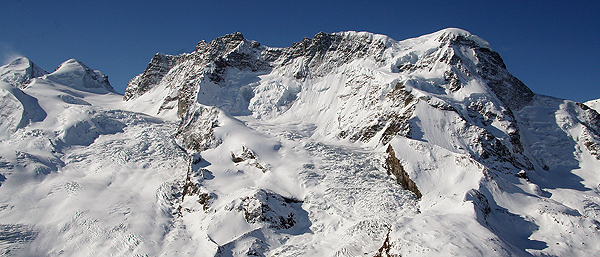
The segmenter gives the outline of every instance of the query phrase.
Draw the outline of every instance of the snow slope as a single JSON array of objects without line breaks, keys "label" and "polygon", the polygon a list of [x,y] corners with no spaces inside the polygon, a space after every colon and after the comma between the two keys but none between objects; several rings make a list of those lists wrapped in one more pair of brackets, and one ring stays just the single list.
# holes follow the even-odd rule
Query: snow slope
[{"label": "snow slope", "polygon": [[0,84],[2,114],[0,145],[0,247],[4,255],[21,256],[415,256],[594,256],[600,249],[600,115],[589,105],[535,94],[508,72],[501,58],[486,41],[463,30],[451,28],[404,41],[365,32],[320,33],[286,48],[270,48],[235,33],[197,44],[195,52],[174,56],[156,53],[143,73],[131,79],[124,97],[114,93],[106,76],[71,58],[53,72],[31,78],[25,87],[14,81]]},{"label": "snow slope", "polygon": [[2,108],[0,112],[1,121],[0,122],[0,136],[6,137],[15,132],[17,129],[22,128],[28,125],[32,122],[38,122],[44,120],[46,113],[39,105],[37,99],[28,95],[21,90],[9,84],[0,82],[0,97],[1,95],[0,105]]},{"label": "snow slope", "polygon": [[[170,222],[172,207],[168,202],[171,197],[171,184],[176,184],[178,171],[184,178],[187,156],[172,139],[173,124],[141,114],[120,110],[121,96],[100,87],[108,84],[82,86],[81,81],[86,81],[85,67],[77,61],[69,61],[54,73],[36,79],[22,92],[10,85],[2,85],[8,88],[20,99],[27,94],[30,109],[35,106],[31,102],[39,103],[38,108],[45,111],[46,116],[34,120],[30,125],[2,134],[8,137],[0,142],[2,151],[2,176],[7,178],[1,186],[2,202],[2,229],[9,232],[3,238],[3,254],[11,254],[31,256],[62,255],[72,256],[101,255],[157,255],[161,248],[158,244]],[[67,84],[59,84],[67,78],[74,80]]]},{"label": "snow slope", "polygon": [[591,100],[584,103],[584,104],[597,111],[598,112],[600,112],[600,99],[595,99],[597,100]]}]

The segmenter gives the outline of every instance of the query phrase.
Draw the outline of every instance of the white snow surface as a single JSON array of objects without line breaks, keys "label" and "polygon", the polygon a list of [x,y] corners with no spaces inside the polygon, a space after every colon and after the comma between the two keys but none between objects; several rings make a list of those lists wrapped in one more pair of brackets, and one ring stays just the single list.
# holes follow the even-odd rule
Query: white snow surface
[{"label": "white snow surface", "polygon": [[[461,29],[446,29],[422,37],[400,41],[365,32],[344,32],[329,34],[368,45],[367,54],[342,62],[343,51],[325,51],[320,62],[301,55],[285,61],[282,56],[270,61],[269,69],[226,68],[222,83],[207,79],[217,64],[198,65],[196,58],[178,63],[146,91],[125,102],[104,82],[102,74],[73,59],[64,63],[53,73],[36,77],[23,88],[15,83],[0,83],[0,254],[7,256],[595,256],[600,250],[600,118],[574,102],[539,95],[511,110],[476,71],[490,47],[486,41]],[[385,166],[388,145],[423,197],[401,187]],[[280,50],[245,41],[224,54],[234,56],[241,52],[251,55]],[[182,85],[194,85],[191,95],[193,102],[184,114],[178,112],[181,108]],[[453,45],[446,42],[466,38],[473,45]],[[454,87],[451,76],[456,76],[460,87]],[[307,71],[308,77],[294,76]],[[141,75],[129,82],[139,83]]]},{"label": "white snow surface", "polygon": [[595,99],[597,100],[591,100],[584,103],[585,104],[589,107],[595,110],[600,113],[600,99]]},{"label": "white snow surface", "polygon": [[15,85],[21,88],[26,87],[27,84],[34,78],[42,76],[48,73],[25,57],[19,57],[8,64],[0,67],[0,81]]},{"label": "white snow surface", "polygon": [[84,91],[99,93],[115,92],[114,90],[108,81],[107,76],[98,70],[92,70],[84,64],[75,59],[69,59],[58,66],[56,70],[52,73],[43,77],[43,79]]}]

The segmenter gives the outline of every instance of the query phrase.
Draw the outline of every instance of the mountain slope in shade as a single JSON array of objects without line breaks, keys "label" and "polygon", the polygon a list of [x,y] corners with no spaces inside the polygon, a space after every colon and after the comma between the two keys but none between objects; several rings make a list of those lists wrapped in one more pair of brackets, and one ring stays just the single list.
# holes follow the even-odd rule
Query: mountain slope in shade
[{"label": "mountain slope in shade", "polygon": [[22,125],[6,130],[1,141],[0,231],[9,236],[0,240],[6,255],[252,256],[594,256],[600,244],[600,114],[588,105],[535,94],[508,72],[499,54],[484,40],[461,29],[446,29],[402,42],[367,32],[320,33],[286,48],[269,48],[235,33],[197,44],[195,52],[176,56],[155,54],[143,73],[130,80],[125,96],[115,95],[104,76],[73,59],[63,63],[55,73],[36,78],[20,91],[15,84],[4,86],[3,110],[37,102],[45,118],[32,118]]}]

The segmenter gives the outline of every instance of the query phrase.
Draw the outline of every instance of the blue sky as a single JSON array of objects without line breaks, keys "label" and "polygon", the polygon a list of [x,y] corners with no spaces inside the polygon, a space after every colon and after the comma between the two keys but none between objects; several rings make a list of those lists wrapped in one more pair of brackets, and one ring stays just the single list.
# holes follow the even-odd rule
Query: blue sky
[{"label": "blue sky", "polygon": [[3,0],[0,10],[0,63],[5,64],[14,56],[25,56],[50,72],[66,59],[75,58],[106,74],[117,91],[123,92],[129,79],[142,72],[155,52],[174,54],[192,51],[199,40],[209,41],[219,36],[238,31],[246,37],[268,46],[285,47],[321,31],[332,32],[349,30],[366,31],[387,35],[397,40],[415,37],[449,27],[462,28],[489,41],[495,51],[499,52],[511,72],[537,93],[579,101],[583,101],[600,98],[600,1],[343,1],[94,1],[47,1]]}]

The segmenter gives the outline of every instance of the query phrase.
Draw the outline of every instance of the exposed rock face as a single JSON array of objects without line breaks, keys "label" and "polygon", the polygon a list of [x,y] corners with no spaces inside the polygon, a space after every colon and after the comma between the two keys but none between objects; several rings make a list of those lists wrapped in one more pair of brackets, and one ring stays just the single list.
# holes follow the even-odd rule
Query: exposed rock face
[{"label": "exposed rock face", "polygon": [[390,144],[387,149],[388,156],[386,159],[386,166],[389,175],[393,175],[396,177],[397,183],[407,190],[413,192],[419,199],[422,195],[414,181],[410,179],[409,175],[404,169],[399,159],[396,158],[395,153],[393,149]]},{"label": "exposed rock face", "polygon": [[133,78],[128,84],[128,86],[124,95],[124,100],[128,100],[138,95],[144,94],[148,91],[163,78],[166,74],[173,66],[177,58],[173,56],[169,55],[165,55],[161,53],[157,53],[151,60],[148,65],[143,74],[141,74]]},{"label": "exposed rock face", "polygon": [[[476,208],[477,214],[480,215],[483,220],[487,219],[487,218],[490,214],[492,210],[488,201],[484,194],[479,191],[480,190],[472,189],[465,195],[465,201],[471,201],[474,205]],[[518,173],[521,174],[525,174],[523,173]]]},{"label": "exposed rock face", "polygon": [[577,111],[579,118],[579,119],[592,133],[596,135],[600,135],[600,114],[595,110],[582,103],[575,103],[575,105],[580,108],[573,108]]},{"label": "exposed rock face", "polygon": [[582,103],[575,103],[575,105],[580,108],[572,107],[577,114],[578,122],[582,124],[584,128],[582,132],[582,138],[584,145],[590,153],[596,157],[596,159],[600,160],[600,114],[595,110]]},{"label": "exposed rock face", "polygon": [[401,257],[401,255],[397,254],[390,253],[391,247],[392,249],[391,243],[389,237],[389,231],[388,233],[382,246],[379,248],[377,252],[373,257]]},{"label": "exposed rock face", "polygon": [[214,128],[218,126],[218,118],[219,112],[216,108],[203,106],[196,104],[187,111],[185,116],[181,120],[175,137],[178,143],[186,149],[193,152],[201,151],[218,146],[220,142],[213,134]]},{"label": "exposed rock face", "polygon": [[[348,139],[352,142],[368,142],[375,137],[383,130],[380,140],[382,144],[386,144],[395,136],[410,136],[410,120],[414,114],[416,104],[419,100],[399,81],[394,81],[395,85],[393,90],[385,95],[384,101],[381,103],[375,99],[370,99],[369,104],[364,108],[379,110],[376,114],[370,117],[361,124],[356,124],[355,118],[349,114],[340,116],[338,121],[342,124],[347,123],[338,134],[338,137],[342,139]],[[360,80],[352,80],[348,82],[350,87],[370,87],[371,84],[368,77]],[[375,89],[369,89],[369,91],[381,90],[380,87]],[[391,110],[386,110],[382,106],[391,107]]]},{"label": "exposed rock face", "polygon": [[264,172],[268,172],[268,167],[267,169],[266,165],[260,163],[256,157],[254,152],[244,146],[242,146],[242,148],[241,152],[236,153],[232,152],[231,155],[232,161],[235,163],[245,163],[255,167],[259,169]]},{"label": "exposed rock face", "polygon": [[[201,85],[205,85],[210,92],[221,91],[228,92],[232,90],[236,95],[242,91],[241,96],[223,100],[234,102],[242,102],[240,106],[229,106],[217,105],[225,110],[235,113],[243,110],[244,100],[246,106],[251,96],[244,95],[244,89],[236,88],[227,88],[226,81],[227,72],[231,69],[242,71],[247,70],[251,72],[267,72],[271,67],[262,59],[261,53],[266,47],[261,46],[258,42],[246,40],[241,33],[233,33],[216,39],[208,43],[204,41],[199,42],[194,53],[175,56],[160,54],[155,55],[144,72],[130,81],[124,96],[124,100],[132,100],[160,85],[166,87],[168,94],[163,100],[159,112],[170,109],[176,109],[179,116],[185,114],[192,104],[198,100],[198,95],[201,91]],[[215,104],[215,99],[206,99],[206,101],[199,100],[204,104]]]},{"label": "exposed rock face", "polygon": [[259,189],[254,191],[251,195],[242,198],[234,202],[232,206],[233,210],[242,212],[247,222],[251,224],[258,223],[263,223],[268,225],[268,227],[276,229],[290,229],[297,223],[295,218],[297,215],[293,205],[299,203],[299,201],[294,199],[282,197],[282,196],[268,190]]},{"label": "exposed rock face", "polygon": [[[463,35],[458,35],[451,33],[447,33],[439,38],[438,40],[449,47],[448,52],[439,60],[447,63],[453,66],[453,70],[444,75],[449,79],[454,88],[458,87],[458,82],[459,78],[470,77],[475,73],[485,80],[487,84],[497,97],[503,102],[511,108],[519,108],[528,103],[533,99],[534,93],[519,80],[508,72],[502,59],[498,53],[491,50],[488,45],[483,45],[479,43],[471,37]],[[464,61],[464,55],[470,51],[477,60],[474,66],[470,63]]]},{"label": "exposed rock face", "polygon": [[211,179],[211,172],[208,170],[203,168],[202,159],[199,154],[192,154],[190,157],[190,162],[186,178],[182,188],[181,199],[178,209],[180,216],[182,211],[193,212],[194,206],[186,203],[186,200],[192,199],[201,206],[203,211],[208,211],[213,201],[217,198],[216,194],[209,192],[202,186],[202,182],[206,179]]},{"label": "exposed rock face", "polygon": [[297,79],[311,78],[324,76],[336,68],[355,60],[368,56],[371,56],[377,60],[382,61],[382,56],[385,49],[391,45],[392,40],[386,37],[376,38],[366,33],[361,34],[349,33],[343,33],[331,34],[320,32],[312,38],[305,38],[300,42],[294,43],[292,47],[280,49],[268,48],[263,55],[265,60],[271,62],[273,67],[278,68],[286,66],[293,66],[291,74],[287,73],[285,75],[291,75]]},{"label": "exposed rock face", "polygon": [[252,150],[249,149],[244,146],[243,145],[241,153],[237,154],[233,153],[234,152],[231,153],[232,159],[233,162],[236,163],[242,162],[251,159],[256,159],[256,158]]},{"label": "exposed rock face", "polygon": [[216,39],[207,44],[202,40],[196,47],[196,58],[202,63],[206,63],[210,65],[208,75],[209,79],[213,82],[220,84],[224,83],[226,74],[228,68],[235,68],[239,70],[249,70],[253,72],[261,70],[267,70],[271,67],[259,56],[264,49],[258,42],[246,40],[241,33],[237,32]]}]

